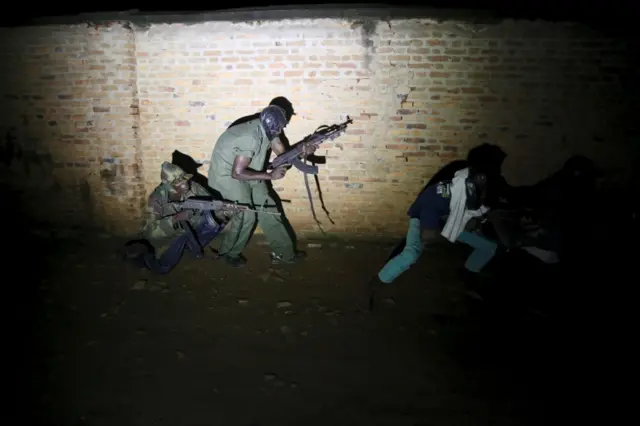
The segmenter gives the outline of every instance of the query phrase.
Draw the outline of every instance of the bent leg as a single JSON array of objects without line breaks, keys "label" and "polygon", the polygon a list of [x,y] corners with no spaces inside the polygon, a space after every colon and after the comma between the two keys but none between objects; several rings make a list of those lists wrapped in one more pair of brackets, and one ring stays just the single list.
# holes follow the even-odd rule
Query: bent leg
[{"label": "bent leg", "polygon": [[189,237],[186,232],[181,235],[172,241],[168,247],[164,251],[160,250],[161,254],[159,258],[156,257],[155,253],[147,253],[144,257],[144,263],[153,273],[160,274],[165,274],[172,270],[178,263],[188,242]]},{"label": "bent leg", "polygon": [[[232,258],[238,258],[248,241],[256,219],[254,212],[241,212],[236,214],[226,226],[227,230],[223,235],[219,250],[220,254]],[[224,199],[241,204],[251,204],[251,190],[249,184],[230,178],[215,180],[213,188],[219,192]]]},{"label": "bent leg", "polygon": [[[258,224],[262,230],[270,246],[271,250],[285,261],[292,261],[295,257],[295,251],[293,242],[284,224],[284,216],[278,215],[257,213],[258,220]],[[261,209],[263,205],[275,207],[269,207],[263,209],[267,212],[277,213],[276,203],[269,194],[267,185],[263,182],[251,184],[252,190],[252,200],[257,209]]]},{"label": "bent leg", "polygon": [[410,219],[409,223],[409,227],[406,238],[406,243],[403,249],[399,254],[388,261],[378,274],[378,279],[384,283],[390,283],[407,270],[418,260],[423,250],[424,245],[421,239],[420,219]]},{"label": "bent leg", "polygon": [[465,268],[470,271],[476,273],[480,272],[491,260],[494,257],[498,247],[496,243],[490,240],[485,238],[478,234],[464,231],[460,235],[457,240],[471,246],[474,250],[465,262]]},{"label": "bent leg", "polygon": [[204,254],[204,250],[211,242],[224,228],[224,223],[218,223],[214,218],[213,212],[207,211],[194,223],[190,223],[190,228],[185,231],[191,235],[187,242],[187,249],[198,258],[202,258]]},{"label": "bent leg", "polygon": [[207,212],[201,223],[196,227],[195,231],[196,237],[199,243],[200,247],[204,248],[208,246],[211,242],[225,227],[225,223],[217,224],[215,221],[211,212]]}]

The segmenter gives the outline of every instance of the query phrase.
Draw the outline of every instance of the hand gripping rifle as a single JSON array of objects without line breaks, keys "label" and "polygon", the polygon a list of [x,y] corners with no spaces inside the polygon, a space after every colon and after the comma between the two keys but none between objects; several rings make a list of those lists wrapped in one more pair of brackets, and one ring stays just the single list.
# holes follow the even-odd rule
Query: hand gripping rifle
[{"label": "hand gripping rifle", "polygon": [[326,140],[333,140],[346,131],[348,125],[354,121],[347,115],[347,120],[342,123],[329,126],[324,125],[317,128],[315,132],[309,135],[299,142],[294,145],[290,150],[278,156],[269,164],[268,168],[273,169],[285,165],[292,165],[304,173],[304,181],[314,220],[323,234],[325,233],[316,215],[312,197],[308,181],[308,174],[314,175],[319,194],[322,207],[330,221],[333,224],[328,212],[325,208],[318,178],[318,167],[312,163],[311,165],[306,164],[306,156],[303,163],[300,157],[304,155],[304,148],[306,144],[313,144],[316,148]]}]

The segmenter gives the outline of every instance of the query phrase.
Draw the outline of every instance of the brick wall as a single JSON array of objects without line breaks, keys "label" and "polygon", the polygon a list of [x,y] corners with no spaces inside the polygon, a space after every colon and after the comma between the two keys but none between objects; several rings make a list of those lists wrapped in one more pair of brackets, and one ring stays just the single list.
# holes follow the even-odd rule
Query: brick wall
[{"label": "brick wall", "polygon": [[[148,192],[159,182],[159,166],[177,149],[204,164],[199,171],[206,175],[210,153],[218,136],[234,119],[257,112],[275,96],[287,96],[298,112],[285,132],[293,143],[323,124],[333,124],[350,115],[355,121],[345,136],[324,145],[317,154],[328,156],[319,178],[324,199],[335,225],[328,223],[315,198],[318,215],[328,232],[375,235],[403,233],[406,208],[431,175],[449,161],[466,156],[468,149],[481,142],[499,143],[509,154],[504,173],[513,184],[531,183],[560,167],[570,153],[588,154],[604,166],[632,170],[633,140],[638,134],[636,120],[638,86],[631,61],[638,46],[576,25],[506,21],[477,26],[454,21],[302,19],[264,22],[132,25],[117,22],[106,26],[77,25],[3,30],[2,37],[1,124],[23,150],[22,159],[14,159],[1,175],[19,185],[46,195],[55,220],[103,225],[115,232],[133,232],[139,225],[141,207]],[[295,168],[275,184],[291,222],[300,233],[316,231],[309,208],[302,175]]]},{"label": "brick wall", "polygon": [[115,232],[129,232],[139,226],[142,201],[145,197],[140,156],[142,145],[138,134],[139,120],[137,101],[134,33],[121,27],[94,28],[77,26],[10,29],[3,31],[0,65],[1,69],[0,92],[2,97],[0,123],[2,129],[4,160],[1,175],[4,182],[27,192],[27,207],[37,218],[69,225],[100,226]]}]

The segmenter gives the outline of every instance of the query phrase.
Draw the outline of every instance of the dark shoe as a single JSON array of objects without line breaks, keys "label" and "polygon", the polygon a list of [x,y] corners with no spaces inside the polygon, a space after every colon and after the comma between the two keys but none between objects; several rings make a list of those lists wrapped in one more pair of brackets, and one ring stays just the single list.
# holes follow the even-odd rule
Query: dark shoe
[{"label": "dark shoe", "polygon": [[300,251],[296,251],[296,252],[293,259],[289,260],[284,260],[281,256],[274,253],[273,252],[270,254],[271,262],[273,265],[282,264],[293,264],[298,262],[301,260],[305,259],[307,256],[306,252]]},{"label": "dark shoe", "polygon": [[149,254],[153,252],[153,248],[149,244],[144,241],[137,240],[128,242],[125,246],[120,252],[122,260],[138,268],[146,268],[144,257]]},{"label": "dark shoe", "polygon": [[223,257],[226,263],[230,266],[235,268],[239,268],[245,266],[247,262],[247,260],[244,256],[240,255],[237,257],[232,257],[224,255]]}]

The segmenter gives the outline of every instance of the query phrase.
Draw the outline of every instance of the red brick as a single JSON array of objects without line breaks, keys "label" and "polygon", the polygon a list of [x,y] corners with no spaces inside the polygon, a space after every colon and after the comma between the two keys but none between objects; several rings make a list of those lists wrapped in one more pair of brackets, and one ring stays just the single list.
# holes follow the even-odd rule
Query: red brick
[{"label": "red brick", "polygon": [[446,78],[450,77],[451,73],[448,72],[432,71],[428,74],[433,78]]},{"label": "red brick", "polygon": [[484,93],[484,89],[477,87],[463,87],[465,88],[461,88],[462,93],[473,94]]}]

